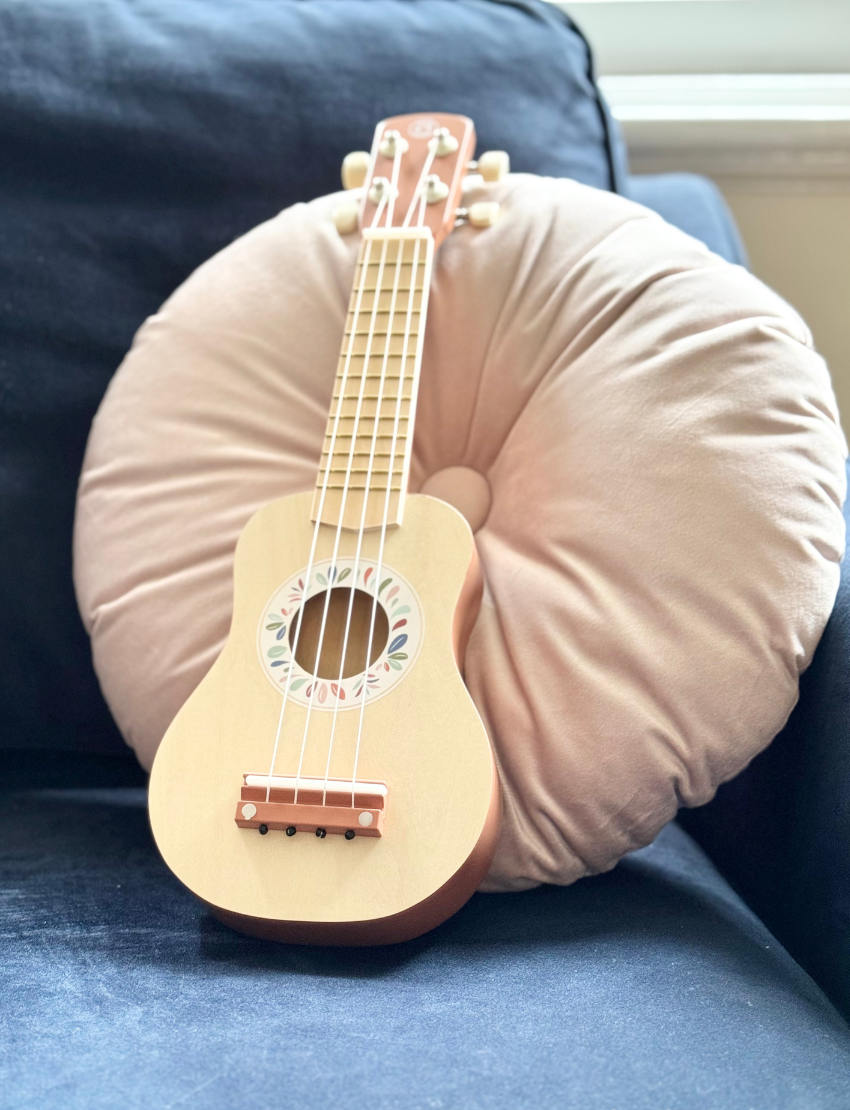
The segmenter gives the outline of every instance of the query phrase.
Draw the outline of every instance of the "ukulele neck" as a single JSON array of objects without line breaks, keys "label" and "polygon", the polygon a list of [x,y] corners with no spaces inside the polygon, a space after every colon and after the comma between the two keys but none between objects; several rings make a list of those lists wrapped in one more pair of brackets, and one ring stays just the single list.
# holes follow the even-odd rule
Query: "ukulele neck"
[{"label": "ukulele neck", "polygon": [[396,227],[365,230],[359,253],[314,496],[312,519],[328,525],[356,531],[401,525],[410,464],[414,422],[434,246],[432,232],[426,227]]}]

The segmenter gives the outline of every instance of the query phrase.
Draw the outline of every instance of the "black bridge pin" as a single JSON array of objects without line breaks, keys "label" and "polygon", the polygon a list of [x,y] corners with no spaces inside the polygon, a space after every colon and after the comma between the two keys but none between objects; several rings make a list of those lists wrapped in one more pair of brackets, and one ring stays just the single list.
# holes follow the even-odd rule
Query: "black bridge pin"
[{"label": "black bridge pin", "polygon": [[326,838],[326,830],[323,828],[317,828],[315,834],[317,838]]},{"label": "black bridge pin", "polygon": [[355,837],[355,831],[352,829],[350,829],[345,832],[345,839],[350,840]]},{"label": "black bridge pin", "polygon": [[295,835],[297,830],[295,826],[290,826],[286,828],[286,835],[291,837]]},{"label": "black bridge pin", "polygon": [[259,831],[261,835],[266,835],[268,831],[268,826],[264,823],[259,825]]}]

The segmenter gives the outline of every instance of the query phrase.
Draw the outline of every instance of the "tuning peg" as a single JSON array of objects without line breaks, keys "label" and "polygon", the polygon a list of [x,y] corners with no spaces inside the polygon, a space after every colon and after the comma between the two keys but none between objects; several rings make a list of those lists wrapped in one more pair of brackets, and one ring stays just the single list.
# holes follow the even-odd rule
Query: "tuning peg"
[{"label": "tuning peg", "polygon": [[500,206],[498,202],[477,202],[469,206],[466,214],[469,224],[476,228],[485,228],[493,226],[500,219]]},{"label": "tuning peg", "polygon": [[342,165],[341,174],[343,187],[347,190],[359,188],[365,184],[370,162],[370,153],[363,151],[354,151],[345,156]]},{"label": "tuning peg", "polygon": [[476,169],[486,182],[496,182],[502,180],[510,171],[510,162],[509,155],[503,151],[494,150],[485,152],[477,159]]},{"label": "tuning peg", "polygon": [[340,235],[347,235],[356,230],[358,226],[359,207],[356,202],[346,201],[335,207],[332,214],[337,230]]},{"label": "tuning peg", "polygon": [[444,182],[435,174],[431,174],[426,177],[424,181],[424,193],[427,204],[437,203],[445,199],[449,193],[449,186]]},{"label": "tuning peg", "polygon": [[446,126],[435,129],[430,145],[437,157],[444,157],[457,151],[459,144],[458,138],[453,137]]},{"label": "tuning peg", "polygon": [[398,196],[398,189],[392,186],[391,181],[385,177],[378,176],[373,178],[372,182],[368,195],[370,201],[376,205],[380,204],[382,200]]},{"label": "tuning peg", "polygon": [[381,154],[386,157],[394,158],[399,150],[403,155],[409,148],[409,144],[401,135],[397,130],[387,130],[384,134],[383,139],[379,148]]}]

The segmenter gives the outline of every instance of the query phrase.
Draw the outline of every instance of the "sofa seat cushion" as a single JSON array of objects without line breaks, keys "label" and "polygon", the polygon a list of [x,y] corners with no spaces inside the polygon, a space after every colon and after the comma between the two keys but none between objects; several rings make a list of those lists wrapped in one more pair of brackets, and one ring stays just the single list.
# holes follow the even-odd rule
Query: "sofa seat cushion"
[{"label": "sofa seat cushion", "polygon": [[458,915],[424,938],[391,948],[354,950],[287,947],[239,936],[218,923],[170,875],[152,845],[141,789],[13,791],[0,795],[0,926],[5,954],[0,969],[0,1021],[4,1030],[3,1105],[8,1110],[109,1110],[175,1106],[183,1110],[231,1110],[235,1107],[359,1110],[534,1107],[538,1110],[846,1110],[850,1075],[850,1031],[823,995],[719,876],[685,833],[670,825],[652,846],[629,857],[611,873],[568,888],[543,887],[518,895],[476,895]]}]

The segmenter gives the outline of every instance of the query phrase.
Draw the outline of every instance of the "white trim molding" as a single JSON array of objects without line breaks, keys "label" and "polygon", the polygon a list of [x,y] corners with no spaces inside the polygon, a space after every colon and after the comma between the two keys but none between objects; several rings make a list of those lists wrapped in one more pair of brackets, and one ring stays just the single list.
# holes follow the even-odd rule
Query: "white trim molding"
[{"label": "white trim molding", "polygon": [[592,44],[599,74],[762,73],[831,73],[846,70],[850,56],[850,3],[846,0],[601,0],[563,0],[557,4],[574,18]]},{"label": "white trim molding", "polygon": [[624,132],[634,172],[692,171],[778,191],[850,191],[850,73],[818,73],[814,74],[708,74],[608,76],[600,79],[601,88]]}]

